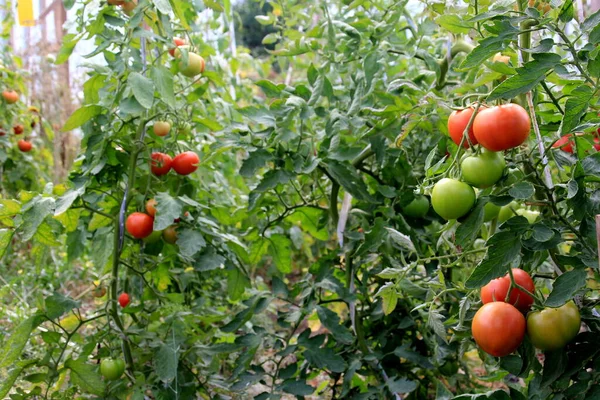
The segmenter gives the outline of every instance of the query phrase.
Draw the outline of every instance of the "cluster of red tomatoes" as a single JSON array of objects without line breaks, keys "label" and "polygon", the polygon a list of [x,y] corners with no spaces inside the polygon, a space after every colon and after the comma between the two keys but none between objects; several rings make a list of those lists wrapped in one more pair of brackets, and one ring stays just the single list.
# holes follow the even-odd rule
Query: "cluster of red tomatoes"
[{"label": "cluster of red tomatoes", "polygon": [[511,271],[512,279],[517,286],[511,285],[511,276],[509,275],[493,280],[481,289],[481,299],[484,305],[477,311],[472,322],[472,331],[473,337],[480,348],[492,356],[501,357],[511,354],[519,347],[527,333],[533,345],[539,349],[545,351],[557,350],[565,346],[574,339],[579,331],[581,321],[579,311],[573,300],[558,308],[545,308],[541,310],[529,312],[526,319],[524,314],[529,311],[534,301],[532,295],[536,289],[531,277],[526,271],[516,268]]},{"label": "cluster of red tomatoes", "polygon": [[[552,148],[556,148],[568,153],[573,154],[574,150],[575,140],[573,134],[568,134],[563,136],[553,144]],[[593,146],[596,151],[600,151],[600,129],[598,129],[598,133],[594,134],[593,142],[594,142]]]},{"label": "cluster of red tomatoes", "polygon": [[[19,99],[19,95],[16,91],[12,90],[6,90],[2,92],[3,98],[7,104],[13,104],[17,103]],[[23,152],[27,152],[31,151],[33,146],[31,142],[23,139],[19,139],[17,143],[19,150]],[[24,133],[24,126],[21,124],[15,124],[13,127],[13,131],[15,135],[20,135]],[[3,129],[0,129],[0,136],[5,136],[7,132]],[[29,110],[37,114],[38,110],[34,107],[30,107]],[[31,127],[34,128],[36,123],[35,121],[31,121]]]},{"label": "cluster of red tomatoes", "polygon": [[[492,186],[503,176],[506,165],[502,151],[517,147],[524,143],[530,133],[530,120],[526,110],[516,104],[508,104],[490,107],[481,106],[474,118],[475,108],[469,108],[453,112],[448,119],[448,128],[450,136],[456,144],[468,148],[479,143],[484,148],[481,153],[469,156],[463,159],[461,163],[461,170],[463,181],[448,178],[444,178],[435,184],[432,193],[432,205],[437,214],[448,220],[457,219],[466,215],[474,205],[476,200],[476,195],[473,187],[482,189]],[[486,218],[490,220],[499,214],[500,208],[490,204]]]}]

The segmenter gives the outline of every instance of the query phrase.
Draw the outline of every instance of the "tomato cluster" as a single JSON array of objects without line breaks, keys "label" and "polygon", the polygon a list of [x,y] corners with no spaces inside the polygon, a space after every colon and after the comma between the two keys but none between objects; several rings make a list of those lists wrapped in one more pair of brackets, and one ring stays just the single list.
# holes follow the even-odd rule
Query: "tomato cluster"
[{"label": "tomato cluster", "polygon": [[528,312],[534,301],[532,295],[536,289],[531,277],[526,271],[516,268],[511,271],[513,286],[510,274],[493,280],[481,289],[481,298],[483,305],[474,316],[472,323],[472,334],[475,341],[481,349],[492,356],[501,357],[511,354],[519,347],[527,333],[533,345],[539,349],[545,351],[557,350],[565,346],[574,339],[579,331],[581,321],[579,311],[576,305],[571,300],[561,307],[555,308],[548,307],[538,311],[529,312],[526,320],[523,314]]},{"label": "tomato cluster", "polygon": [[[175,225],[170,226],[161,232],[153,230],[154,221],[157,211],[156,207],[158,202],[154,199],[150,199],[146,202],[145,207],[146,213],[136,212],[129,215],[126,221],[126,228],[129,234],[138,239],[143,239],[148,243],[154,243],[162,236],[166,243],[175,244],[177,240],[177,226]],[[173,223],[179,223],[181,218],[176,218]],[[188,218],[189,212],[187,212],[183,215]]]},{"label": "tomato cluster", "polygon": [[173,158],[166,154],[159,152],[152,153],[150,167],[151,167],[151,171],[154,175],[159,176],[166,175],[172,168],[178,175],[189,175],[197,170],[200,159],[196,153],[188,151],[179,154]]}]

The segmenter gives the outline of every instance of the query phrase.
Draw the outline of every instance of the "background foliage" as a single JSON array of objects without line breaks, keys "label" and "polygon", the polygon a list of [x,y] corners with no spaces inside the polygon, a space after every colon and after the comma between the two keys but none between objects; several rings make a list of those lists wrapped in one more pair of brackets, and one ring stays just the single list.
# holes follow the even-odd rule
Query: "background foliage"
[{"label": "background foliage", "polygon": [[[64,6],[77,11],[78,31],[66,37],[56,63],[65,62],[80,39],[92,39],[105,62],[89,66],[82,107],[71,116],[62,130],[82,130],[82,148],[67,182],[51,185],[43,172],[52,165],[40,138],[32,156],[16,152],[11,134],[3,137],[4,166],[20,176],[4,173],[0,213],[3,280],[0,361],[0,397],[70,399],[82,396],[125,399],[160,398],[400,398],[591,399],[598,396],[598,261],[595,216],[599,211],[600,154],[592,147],[598,124],[598,12],[579,21],[572,1],[544,4],[515,2],[426,3],[387,0],[317,3],[286,0],[256,3],[264,50],[251,52],[255,40],[231,50],[230,21],[245,21],[246,8],[234,12],[231,2],[142,0],[129,15],[103,1],[70,0]],[[448,223],[431,211],[423,218],[411,218],[402,210],[419,193],[428,193],[440,177],[461,176],[456,164],[463,153],[447,136],[446,120],[452,110],[476,100],[493,104],[516,101],[530,111],[534,128],[527,144],[504,154],[509,168],[498,185],[480,192],[477,204],[466,218]],[[585,323],[575,342],[563,349],[541,355],[526,339],[515,354],[498,359],[477,350],[469,328],[480,303],[479,288],[515,266],[534,275],[540,300],[553,308],[575,297]],[[124,218],[153,198],[158,201],[154,230],[161,231],[179,219],[177,244],[129,238],[123,227]],[[174,155],[190,149],[200,155],[201,165],[193,175],[155,177],[148,168],[151,152],[160,151]],[[207,62],[206,72],[197,80],[183,77],[168,52],[174,36],[183,37]],[[533,224],[521,216],[483,223],[484,204],[506,205],[512,201],[542,214]],[[127,375],[113,383],[100,378],[98,361],[110,356],[126,360]],[[3,107],[2,123],[9,128],[15,118],[30,118],[23,101],[13,108]],[[572,155],[550,147],[562,135],[578,132]],[[24,73],[3,71],[2,86],[23,89]],[[174,124],[170,135],[163,138],[152,133],[152,122],[166,119]],[[120,309],[116,300],[121,291],[130,293],[132,305]],[[491,60],[498,51],[511,58],[508,64]],[[243,39],[251,28],[244,23]]]}]

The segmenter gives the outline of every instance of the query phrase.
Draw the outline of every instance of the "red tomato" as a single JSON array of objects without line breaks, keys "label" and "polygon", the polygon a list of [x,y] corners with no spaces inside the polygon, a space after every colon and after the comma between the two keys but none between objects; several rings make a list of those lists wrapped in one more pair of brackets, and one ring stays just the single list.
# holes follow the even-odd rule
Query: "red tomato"
[{"label": "red tomato", "polygon": [[600,138],[596,137],[594,139],[594,143],[593,147],[598,151],[600,151]]},{"label": "red tomato", "polygon": [[23,140],[19,140],[18,143],[18,148],[23,152],[28,152],[32,150],[32,145],[30,142]]},{"label": "red tomato", "polygon": [[172,163],[172,167],[178,174],[183,175],[188,175],[192,173],[197,170],[200,160],[197,154],[193,152],[188,151],[178,155],[174,158]]},{"label": "red tomato", "polygon": [[125,3],[125,1],[123,0],[108,0],[108,4],[111,5],[121,5]]},{"label": "red tomato", "polygon": [[[504,302],[506,298],[510,285],[510,278],[508,274],[506,276],[492,280],[485,286],[481,290],[481,299],[484,304],[490,303],[495,301],[500,302]],[[517,288],[512,288],[508,302],[513,305],[522,312],[526,312],[530,308],[534,301],[531,295]],[[534,294],[535,288],[534,282],[531,277],[526,271],[513,267],[512,271],[515,282],[529,292]]]},{"label": "red tomato", "polygon": [[517,147],[526,141],[530,131],[530,119],[526,110],[518,104],[507,104],[484,109],[479,112],[475,118],[473,125],[473,132],[480,145],[489,150],[494,151],[502,151]]},{"label": "red tomato", "polygon": [[142,239],[149,236],[153,231],[153,227],[154,219],[147,214],[139,212],[134,212],[127,217],[126,224],[126,229],[134,238],[138,239]]},{"label": "red tomato", "polygon": [[473,319],[472,324],[472,334],[477,344],[482,350],[491,355],[497,357],[502,357],[510,354],[516,350],[524,339],[526,328],[526,320],[519,310],[507,303],[501,302],[493,302],[484,305],[478,310]]},{"label": "red tomato", "polygon": [[161,176],[167,174],[170,170],[172,166],[173,161],[169,155],[160,152],[156,152],[151,154],[151,170],[153,174],[157,176]]},{"label": "red tomato", "polygon": [[4,136],[6,135],[6,131],[4,129],[0,129],[0,136]]},{"label": "red tomato", "polygon": [[18,125],[14,125],[13,130],[16,135],[19,135],[23,133],[24,132],[24,128],[22,124],[16,124]]},{"label": "red tomato", "polygon": [[7,90],[2,93],[2,94],[5,100],[8,104],[13,104],[17,102],[19,98],[19,96],[17,92],[13,90]]},{"label": "red tomato", "polygon": [[174,43],[176,47],[169,50],[169,54],[174,57],[175,55],[175,50],[176,48],[177,47],[185,45],[185,40],[177,37],[176,36],[173,40]]},{"label": "red tomato", "polygon": [[568,134],[563,136],[553,144],[552,148],[558,148],[568,153],[573,153],[573,140],[571,139],[572,135]]},{"label": "red tomato", "polygon": [[125,308],[130,302],[130,297],[127,293],[123,293],[119,295],[118,301],[122,308]]},{"label": "red tomato", "polygon": [[[453,141],[459,146],[463,137],[463,133],[474,111],[473,107],[457,111],[453,111],[448,119],[448,128],[449,134]],[[468,132],[470,141],[473,145],[478,144],[478,142],[474,134],[472,125]],[[465,139],[463,143],[463,148],[469,148],[469,142]],[[480,111],[477,113],[481,112],[482,107],[480,107]]]},{"label": "red tomato", "polygon": [[157,202],[155,199],[151,199],[147,201],[145,205],[146,212],[152,217],[154,217],[156,213],[156,206]]}]

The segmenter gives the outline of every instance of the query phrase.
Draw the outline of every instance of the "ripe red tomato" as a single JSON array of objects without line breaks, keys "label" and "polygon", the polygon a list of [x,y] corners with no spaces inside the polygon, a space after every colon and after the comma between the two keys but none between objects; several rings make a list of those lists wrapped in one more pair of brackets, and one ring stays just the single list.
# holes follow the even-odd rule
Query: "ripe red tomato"
[{"label": "ripe red tomato", "polygon": [[600,138],[596,137],[594,139],[594,143],[593,148],[594,146],[595,150],[600,151]]},{"label": "ripe red tomato", "polygon": [[185,45],[185,40],[177,37],[176,36],[173,40],[174,43],[176,47],[173,48],[169,50],[169,54],[174,57],[175,55],[175,49],[178,47]]},{"label": "ripe red tomato", "polygon": [[[492,280],[485,286],[481,290],[481,299],[484,304],[490,303],[495,301],[500,302],[504,302],[506,298],[510,285],[510,276],[507,274],[506,276]],[[508,302],[523,312],[528,311],[534,301],[532,296],[518,288],[512,288]],[[534,294],[535,288],[534,282],[531,277],[526,271],[513,267],[512,272],[515,282],[529,292]]]},{"label": "ripe red tomato", "polygon": [[164,137],[165,136],[169,134],[171,128],[171,124],[169,122],[163,121],[156,121],[153,126],[153,132],[158,136]]},{"label": "ripe red tomato", "polygon": [[153,231],[153,227],[154,219],[149,215],[144,213],[138,212],[134,212],[127,217],[126,224],[126,228],[129,234],[131,234],[134,238],[138,239],[142,239],[150,235]]},{"label": "ripe red tomato", "polygon": [[510,354],[516,350],[524,339],[526,328],[526,323],[525,318],[520,311],[510,304],[502,302],[493,302],[484,305],[478,310],[473,319],[472,324],[472,334],[477,344],[482,350],[491,355],[497,357],[502,357]]},{"label": "ripe red tomato", "polygon": [[502,177],[506,165],[504,157],[501,153],[485,151],[479,155],[475,155],[467,157],[461,162],[461,169],[464,180],[469,184],[478,188],[486,188],[491,186],[497,182]]},{"label": "ripe red tomato", "polygon": [[100,371],[102,376],[108,380],[115,380],[119,379],[123,375],[125,368],[125,364],[123,360],[119,359],[105,358],[107,359],[103,359],[100,365]]},{"label": "ripe red tomato", "polygon": [[108,0],[108,4],[111,5],[121,5],[125,3],[125,1],[123,0]]},{"label": "ripe red tomato", "polygon": [[124,308],[130,303],[130,296],[126,293],[121,293],[118,298],[118,301],[121,307]]},{"label": "ripe red tomato", "polygon": [[471,209],[475,203],[476,199],[475,193],[472,187],[465,183],[453,179],[443,178],[435,184],[431,196],[431,201],[434,211],[443,218],[447,220],[457,219],[467,214]]},{"label": "ripe red tomato", "polygon": [[2,92],[3,97],[8,104],[13,104],[17,102],[19,98],[19,96],[17,92],[13,90],[6,90]]},{"label": "ripe red tomato", "polygon": [[188,175],[192,173],[197,170],[200,160],[198,155],[194,152],[188,151],[177,155],[173,160],[172,167],[178,174],[183,175]]},{"label": "ripe red tomato", "polygon": [[518,104],[507,104],[484,109],[476,115],[473,125],[473,132],[480,145],[489,150],[494,151],[502,151],[517,147],[526,141],[530,131],[530,119],[526,110]]},{"label": "ripe red tomato", "polygon": [[167,174],[170,170],[172,166],[173,161],[169,155],[160,152],[156,152],[151,154],[151,170],[153,174],[157,176],[161,176]]},{"label": "ripe red tomato", "polygon": [[163,238],[166,242],[171,244],[175,244],[177,240],[177,230],[176,232],[177,227],[173,225],[166,228],[163,232]]},{"label": "ripe red tomato", "polygon": [[558,148],[568,153],[573,153],[573,140],[571,139],[572,135],[568,134],[563,136],[553,144],[552,148]]},{"label": "ripe red tomato", "polygon": [[527,318],[527,331],[533,345],[539,349],[546,351],[557,350],[563,347],[573,340],[580,330],[581,320],[579,310],[573,301],[569,301],[561,307],[555,308],[548,307],[540,311],[536,311],[529,314]]},{"label": "ripe red tomato", "polygon": [[[448,128],[449,134],[453,141],[459,146],[463,137],[463,133],[474,111],[473,107],[457,111],[453,111],[448,119]],[[474,145],[478,143],[473,131],[473,124],[468,131],[470,141]],[[469,148],[469,142],[465,139],[463,143],[463,148]],[[481,112],[482,106],[478,112]]]},{"label": "ripe red tomato", "polygon": [[146,212],[152,217],[154,217],[156,213],[156,206],[157,202],[155,199],[151,199],[147,201],[145,205]]},{"label": "ripe red tomato", "polygon": [[29,142],[24,140],[19,140],[18,143],[18,148],[23,152],[28,152],[32,150],[32,143]]},{"label": "ripe red tomato", "polygon": [[24,128],[22,124],[15,124],[13,128],[14,134],[19,135],[23,133],[24,132]]}]

